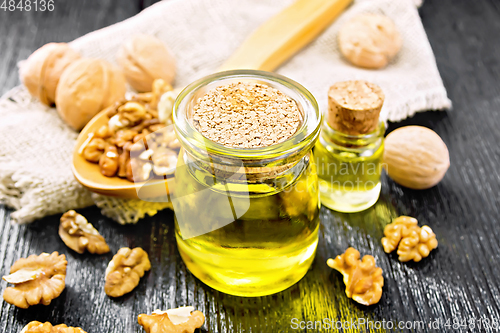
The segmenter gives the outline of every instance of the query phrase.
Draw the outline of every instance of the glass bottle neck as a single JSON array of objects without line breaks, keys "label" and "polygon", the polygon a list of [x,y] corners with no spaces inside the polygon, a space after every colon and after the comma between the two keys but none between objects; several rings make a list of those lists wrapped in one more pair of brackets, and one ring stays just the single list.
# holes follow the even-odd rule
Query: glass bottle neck
[{"label": "glass bottle neck", "polygon": [[344,148],[357,149],[363,149],[369,147],[379,147],[383,142],[384,135],[385,131],[385,124],[382,122],[380,122],[378,128],[374,131],[366,134],[356,135],[351,135],[343,133],[332,128],[325,121],[322,126],[321,137],[321,141],[325,146],[333,145]]}]

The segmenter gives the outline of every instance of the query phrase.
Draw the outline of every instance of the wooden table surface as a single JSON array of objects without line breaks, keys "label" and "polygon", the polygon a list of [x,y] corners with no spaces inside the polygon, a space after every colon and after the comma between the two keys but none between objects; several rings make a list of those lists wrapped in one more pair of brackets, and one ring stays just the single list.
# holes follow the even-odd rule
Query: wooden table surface
[{"label": "wooden table surface", "polygon": [[[97,256],[79,255],[65,247],[57,234],[59,216],[48,217],[27,226],[11,226],[9,217],[10,209],[0,206],[0,274],[5,274],[15,261],[30,254],[55,251],[66,254],[69,262],[66,291],[49,306],[36,306],[25,311],[0,301],[0,332],[19,332],[24,325],[33,320],[80,326],[88,332],[143,332],[137,321],[137,314],[192,304],[208,316],[202,332],[315,332],[319,329],[293,329],[292,320],[315,321],[326,318],[335,322],[364,318],[369,321],[422,321],[426,326],[415,331],[455,331],[498,332],[485,322],[500,321],[500,172],[500,0],[426,0],[420,14],[437,59],[437,64],[455,108],[447,112],[428,112],[389,127],[389,131],[403,125],[418,124],[432,128],[443,138],[450,150],[451,166],[444,180],[431,190],[417,191],[402,188],[384,176],[381,198],[373,208],[357,214],[341,214],[322,208],[319,248],[314,265],[304,279],[289,289],[273,296],[257,298],[241,298],[229,296],[208,288],[191,275],[180,258],[175,243],[172,211],[166,211],[131,226],[121,226],[102,216],[96,207],[81,210],[108,240],[113,252],[124,246],[140,246],[149,252],[153,268],[143,279],[135,291],[124,297],[114,300],[107,297],[103,291],[104,271],[112,255]],[[138,12],[151,1],[115,0],[56,0],[56,10],[50,13],[0,12],[0,93],[4,92],[18,84],[16,63],[49,41],[69,41],[88,32],[122,20]],[[360,306],[345,296],[341,275],[325,266],[326,259],[342,253],[348,246],[354,246],[363,254],[373,254],[384,273],[385,284],[381,301],[372,307]],[[392,218],[403,214],[416,217],[421,223],[430,225],[438,236],[439,248],[419,264],[400,263],[395,255],[384,254],[380,242],[384,227]],[[2,293],[7,283],[1,282],[0,289]],[[358,331],[375,331],[361,327]],[[345,329],[347,333],[358,329]]]}]

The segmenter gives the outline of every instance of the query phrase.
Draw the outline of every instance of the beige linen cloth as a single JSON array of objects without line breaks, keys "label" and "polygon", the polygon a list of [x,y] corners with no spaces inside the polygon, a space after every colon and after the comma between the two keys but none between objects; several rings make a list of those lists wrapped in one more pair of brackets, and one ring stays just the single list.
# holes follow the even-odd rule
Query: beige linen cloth
[{"label": "beige linen cloth", "polygon": [[[364,79],[379,84],[387,95],[382,114],[384,120],[399,121],[419,111],[445,109],[451,106],[436,66],[434,57],[413,0],[358,0],[316,40],[276,71],[301,83],[315,95],[322,110],[326,108],[328,87],[339,80]],[[10,215],[15,223],[27,223],[42,217],[95,204],[101,208],[103,213],[121,223],[134,223],[147,214],[153,215],[159,210],[169,207],[169,203],[151,203],[138,200],[124,200],[92,194],[77,183],[71,172],[71,158],[77,134],[60,120],[55,109],[46,107],[30,97],[24,87],[16,87],[0,98],[0,200],[17,210]],[[101,58],[114,62],[117,49],[127,38],[138,32],[155,35],[166,43],[177,59],[178,74],[175,85],[181,87],[196,79],[215,71],[258,26],[290,4],[294,0],[170,0],[156,4],[131,18],[106,28],[88,34],[72,42],[71,46],[84,56]],[[401,51],[393,63],[383,70],[366,70],[353,67],[341,57],[337,44],[337,33],[341,25],[354,16],[363,12],[372,12],[385,14],[394,20],[402,35],[404,43]]]}]

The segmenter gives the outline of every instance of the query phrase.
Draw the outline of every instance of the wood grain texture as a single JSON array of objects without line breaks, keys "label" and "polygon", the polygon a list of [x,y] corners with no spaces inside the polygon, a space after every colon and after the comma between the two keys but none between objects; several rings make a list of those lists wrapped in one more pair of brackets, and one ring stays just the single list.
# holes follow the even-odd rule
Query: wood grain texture
[{"label": "wood grain texture", "polygon": [[[172,211],[165,211],[134,226],[120,226],[101,215],[96,207],[81,210],[109,242],[113,252],[124,246],[141,246],[149,253],[153,268],[142,280],[138,288],[128,295],[113,301],[104,294],[104,271],[113,254],[101,256],[79,255],[66,248],[57,235],[59,216],[48,217],[28,226],[11,226],[8,209],[0,208],[0,273],[6,273],[15,260],[33,253],[58,251],[68,256],[67,290],[48,307],[38,306],[23,311],[0,301],[0,332],[19,332],[28,321],[37,320],[83,327],[87,332],[143,332],[137,322],[137,314],[191,304],[208,316],[202,332],[318,332],[314,329],[292,330],[290,320],[347,320],[355,319],[434,322],[479,319],[500,319],[500,226],[500,174],[498,168],[500,164],[500,80],[500,4],[494,0],[426,0],[421,15],[454,109],[448,112],[428,112],[389,127],[389,131],[404,125],[417,124],[433,128],[443,139],[450,149],[451,167],[442,183],[430,190],[416,191],[402,188],[384,176],[381,199],[373,208],[358,214],[341,214],[322,208],[319,249],[313,267],[303,280],[288,290],[272,296],[256,298],[237,298],[220,293],[203,285],[187,271],[176,249]],[[2,93],[17,83],[16,63],[41,45],[52,40],[68,41],[86,32],[133,15],[140,6],[154,1],[96,1],[57,2],[59,22],[47,14],[6,14],[0,11],[0,89]],[[369,307],[360,306],[345,297],[341,275],[328,268],[324,261],[343,252],[349,246],[354,246],[363,254],[373,254],[385,273],[384,293],[379,304]],[[396,255],[385,255],[380,244],[383,228],[392,218],[403,214],[414,216],[423,224],[429,224],[438,236],[439,248],[419,264],[399,264]],[[478,328],[441,327],[443,332],[497,332],[490,328]],[[343,332],[376,331],[369,329],[347,329]],[[415,332],[435,332],[427,326]],[[7,283],[1,282],[0,289],[2,293]]]}]

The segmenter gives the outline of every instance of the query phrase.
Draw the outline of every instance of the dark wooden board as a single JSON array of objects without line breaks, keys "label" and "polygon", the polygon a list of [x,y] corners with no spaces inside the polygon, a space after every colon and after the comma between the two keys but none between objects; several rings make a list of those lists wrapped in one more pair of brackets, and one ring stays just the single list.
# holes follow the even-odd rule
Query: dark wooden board
[{"label": "dark wooden board", "polygon": [[[295,286],[276,295],[258,298],[237,298],[207,288],[187,271],[176,249],[173,227],[173,212],[165,211],[134,226],[121,226],[102,216],[95,207],[82,210],[108,240],[114,253],[122,246],[141,246],[149,253],[153,268],[142,280],[138,288],[127,296],[114,300],[108,298],[103,290],[105,268],[112,255],[97,256],[79,255],[66,248],[57,236],[58,216],[49,217],[27,226],[11,226],[9,217],[10,209],[0,208],[0,274],[5,274],[17,259],[34,253],[58,251],[67,255],[69,263],[66,291],[50,305],[21,310],[0,301],[0,332],[18,332],[31,320],[48,321],[83,327],[87,332],[143,332],[137,321],[137,314],[184,305],[193,305],[207,315],[202,332],[315,332],[319,330],[292,330],[291,319],[318,321],[326,318],[345,321],[360,318],[375,321],[424,321],[428,326],[413,331],[455,331],[494,332],[498,330],[477,327],[479,318],[500,320],[500,172],[500,116],[500,2],[493,0],[427,0],[420,12],[454,109],[448,112],[428,112],[389,127],[389,131],[403,125],[418,124],[434,129],[449,146],[452,165],[442,183],[428,191],[416,191],[402,188],[384,176],[381,199],[373,208],[358,214],[341,214],[322,208],[319,249],[312,270]],[[87,32],[126,18],[154,1],[92,1],[56,1],[55,13],[0,13],[0,93],[18,84],[15,64],[48,41],[68,41]],[[328,268],[324,261],[343,252],[349,246],[354,246],[363,254],[373,254],[384,272],[385,282],[383,297],[379,304],[369,307],[360,306],[345,297],[341,275]],[[429,224],[438,236],[439,248],[419,264],[400,264],[395,255],[385,255],[380,244],[383,228],[394,217],[403,214],[414,216],[423,224]],[[467,320],[467,326],[475,319],[475,328],[444,327],[444,323]],[[434,330],[432,324],[441,319],[441,330]],[[2,293],[7,283],[1,282],[0,289]],[[354,328],[344,332],[358,332]]]}]

